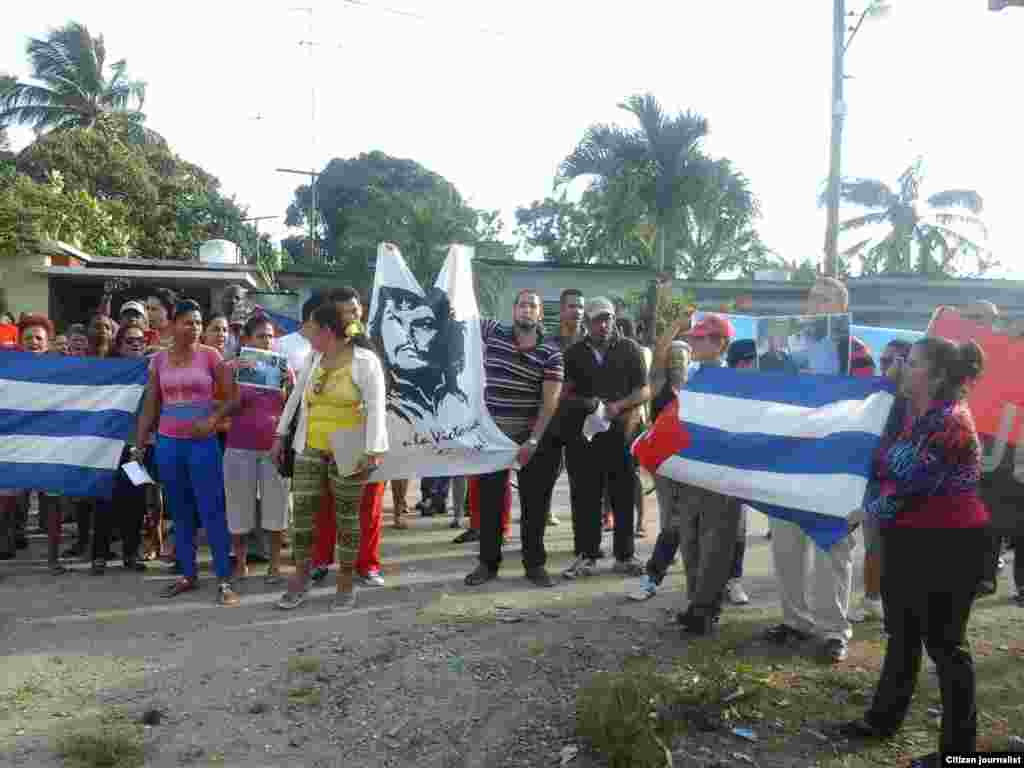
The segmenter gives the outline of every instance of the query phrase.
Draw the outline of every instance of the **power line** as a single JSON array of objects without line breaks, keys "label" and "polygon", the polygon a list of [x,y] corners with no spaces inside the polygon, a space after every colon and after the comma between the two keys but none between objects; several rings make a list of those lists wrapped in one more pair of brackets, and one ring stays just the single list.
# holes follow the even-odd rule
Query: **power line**
[{"label": "power line", "polygon": [[[430,23],[443,22],[450,23],[451,20],[433,17],[411,11],[369,3],[364,0],[342,0],[343,3],[362,8],[377,11],[407,18],[422,22]],[[476,26],[471,27],[479,32],[505,38],[507,34],[501,31],[486,27]]]}]

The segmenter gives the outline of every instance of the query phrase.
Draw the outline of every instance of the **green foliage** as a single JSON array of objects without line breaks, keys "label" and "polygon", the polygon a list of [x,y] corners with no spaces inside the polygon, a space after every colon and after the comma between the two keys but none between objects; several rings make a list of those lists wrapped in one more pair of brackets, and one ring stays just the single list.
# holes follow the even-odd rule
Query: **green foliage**
[{"label": "green foliage", "polygon": [[610,768],[660,768],[673,765],[668,747],[678,729],[672,721],[659,717],[659,711],[671,705],[674,695],[672,686],[649,667],[634,664],[621,673],[599,672],[577,694],[576,730],[579,737],[586,740],[607,759]]},{"label": "green foliage", "polygon": [[[675,294],[670,290],[663,289],[657,293],[657,310],[655,321],[654,336],[660,335],[666,328],[679,319],[692,313],[697,307],[695,295],[689,290],[681,294]],[[635,290],[628,293],[624,299],[624,303],[631,314],[637,317],[649,317],[650,313],[647,292],[642,290]]]},{"label": "green foliage", "polygon": [[[493,241],[501,231],[502,224],[497,211],[480,211],[467,205],[453,184],[412,160],[395,158],[375,150],[347,160],[337,158],[328,163],[317,183],[317,227],[322,229],[329,250],[327,267],[342,274],[348,282],[363,290],[369,288],[378,245],[382,242],[395,242],[415,276],[423,284],[432,284],[451,243],[471,244]],[[300,185],[296,191],[285,222],[290,226],[308,226],[310,191],[309,185]],[[302,238],[290,238],[282,244],[296,263],[309,263]],[[478,283],[486,280],[487,270],[478,270]],[[488,289],[479,293],[494,293],[493,286],[484,286]]]},{"label": "green foliage", "polygon": [[122,124],[117,117],[105,117],[94,128],[73,128],[47,134],[22,151],[17,158],[16,167],[19,172],[41,183],[59,171],[67,194],[85,193],[104,203],[106,207],[123,209],[123,221],[128,228],[131,254],[142,257],[190,260],[198,243],[211,238],[224,237],[246,246],[252,243],[254,229],[242,222],[246,211],[232,198],[225,197],[219,190],[219,181],[200,167],[183,160],[164,144],[132,144],[126,141]]},{"label": "green foliage", "polygon": [[122,202],[114,200],[100,201],[84,190],[68,191],[60,172],[53,172],[47,182],[40,184],[21,174],[0,185],[0,257],[37,250],[42,240],[61,240],[91,254],[105,256],[122,256],[127,254],[131,231],[127,221],[127,211]]},{"label": "green foliage", "polygon": [[840,196],[843,201],[863,208],[867,212],[841,222],[840,232],[850,232],[867,227],[873,227],[878,234],[859,240],[842,252],[844,258],[858,258],[861,263],[861,274],[906,273],[953,275],[963,273],[981,275],[998,264],[987,249],[971,236],[987,237],[987,229],[979,216],[983,208],[982,196],[973,190],[955,189],[932,194],[921,206],[920,189],[923,182],[923,160],[919,157],[898,177],[898,191],[878,179],[845,178],[840,181]]},{"label": "green foliage", "polygon": [[143,127],[145,116],[141,111],[145,96],[146,83],[130,79],[127,74],[127,64],[124,58],[106,66],[106,50],[103,36],[93,37],[84,25],[72,21],[62,27],[53,29],[42,39],[30,38],[26,50],[32,73],[30,80],[22,81],[8,77],[0,85],[0,124],[18,123],[30,126],[39,133],[46,131],[95,126],[103,115],[116,113],[123,117],[126,133],[133,142],[163,141]]}]

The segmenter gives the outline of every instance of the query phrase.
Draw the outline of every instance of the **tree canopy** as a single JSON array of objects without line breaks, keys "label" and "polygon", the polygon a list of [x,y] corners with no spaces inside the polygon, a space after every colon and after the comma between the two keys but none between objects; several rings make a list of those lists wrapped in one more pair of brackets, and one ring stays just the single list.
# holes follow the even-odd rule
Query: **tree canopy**
[{"label": "tree canopy", "polygon": [[844,202],[863,208],[867,212],[841,222],[840,232],[851,232],[873,227],[877,234],[859,240],[843,251],[842,256],[860,258],[862,274],[907,273],[955,275],[962,272],[982,274],[996,264],[987,248],[975,238],[987,239],[987,229],[979,216],[983,209],[982,196],[972,189],[952,189],[931,194],[922,204],[920,192],[924,177],[923,158],[917,157],[900,176],[895,189],[880,180],[865,178],[843,178],[840,184],[840,197]]},{"label": "tree canopy", "polygon": [[126,60],[120,59],[107,66],[107,53],[103,35],[93,37],[85,25],[72,21],[61,27],[51,29],[44,39],[30,38],[25,49],[31,68],[31,76],[27,81],[9,77],[0,80],[0,125],[21,124],[31,127],[38,133],[54,130],[94,127],[104,115],[117,114],[123,118],[126,136],[133,142],[162,142],[162,138],[144,128],[145,116],[141,110],[145,100],[146,83],[128,77]]},{"label": "tree canopy", "polygon": [[[399,247],[410,268],[422,283],[432,283],[446,254],[446,247],[454,242],[470,244],[493,239],[502,226],[496,213],[479,210],[467,205],[455,185],[411,159],[394,158],[378,150],[347,159],[335,158],[327,164],[318,179],[316,193],[317,204],[315,230],[325,238],[326,263],[356,285],[369,285],[378,243],[385,241],[393,242]],[[285,221],[288,226],[308,226],[311,190],[308,183],[297,187]],[[292,238],[284,244],[297,262],[308,261],[301,238]]]},{"label": "tree canopy", "polygon": [[[643,265],[678,276],[707,280],[728,272],[748,273],[774,260],[755,230],[760,207],[747,178],[726,159],[712,159],[701,147],[709,129],[706,119],[692,110],[669,116],[652,94],[630,96],[620,107],[634,117],[639,129],[598,123],[588,128],[579,144],[561,165],[555,195],[516,210],[517,232],[526,246],[543,250],[549,261],[589,263],[596,262]],[[582,177],[590,180],[578,203],[568,201],[565,182]]]}]

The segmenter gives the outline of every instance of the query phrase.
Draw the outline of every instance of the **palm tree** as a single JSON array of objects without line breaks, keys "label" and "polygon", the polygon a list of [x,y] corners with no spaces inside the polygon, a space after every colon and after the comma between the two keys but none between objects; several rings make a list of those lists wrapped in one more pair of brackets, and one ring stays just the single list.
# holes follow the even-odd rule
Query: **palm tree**
[{"label": "palm tree", "polygon": [[597,124],[591,126],[573,152],[562,162],[559,173],[564,182],[584,175],[595,175],[599,186],[635,174],[641,181],[638,192],[654,222],[657,243],[656,252],[659,271],[665,272],[666,246],[673,226],[682,223],[678,211],[687,191],[687,184],[704,172],[706,161],[700,150],[700,143],[708,135],[708,121],[702,116],[689,111],[668,117],[655,97],[649,94],[632,96],[617,106],[633,115],[640,124],[640,129],[624,129],[615,125]]},{"label": "palm tree", "polygon": [[919,157],[898,177],[898,192],[879,180],[858,178],[841,180],[840,196],[843,201],[868,209],[867,213],[844,221],[840,226],[840,232],[857,230],[867,226],[888,227],[888,232],[882,237],[869,237],[858,242],[843,252],[843,256],[861,257],[863,273],[893,272],[950,273],[956,270],[955,261],[958,256],[968,256],[977,260],[979,274],[994,265],[984,247],[958,229],[966,227],[986,238],[988,230],[978,216],[984,207],[981,195],[974,190],[954,189],[935,193],[927,198],[925,207],[921,206],[919,196],[923,175],[923,159]]},{"label": "palm tree", "polygon": [[51,30],[45,39],[29,39],[26,50],[32,69],[31,80],[6,79],[0,85],[0,126],[16,123],[30,126],[38,134],[48,131],[75,128],[92,128],[114,116],[127,138],[138,143],[160,142],[160,137],[144,128],[145,115],[141,111],[145,97],[146,83],[127,78],[127,62],[123,58],[109,65],[109,73],[105,71],[106,53],[103,36],[92,37],[84,24],[70,22],[64,26]]}]

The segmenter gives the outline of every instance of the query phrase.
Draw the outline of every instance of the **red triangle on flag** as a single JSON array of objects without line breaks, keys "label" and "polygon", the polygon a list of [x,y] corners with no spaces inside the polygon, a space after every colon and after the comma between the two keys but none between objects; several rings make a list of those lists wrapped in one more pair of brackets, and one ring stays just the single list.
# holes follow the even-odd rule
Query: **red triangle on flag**
[{"label": "red triangle on flag", "polygon": [[690,446],[690,436],[679,417],[679,400],[676,398],[663,408],[650,429],[636,441],[633,447],[633,454],[639,465],[653,475],[665,460]]}]

